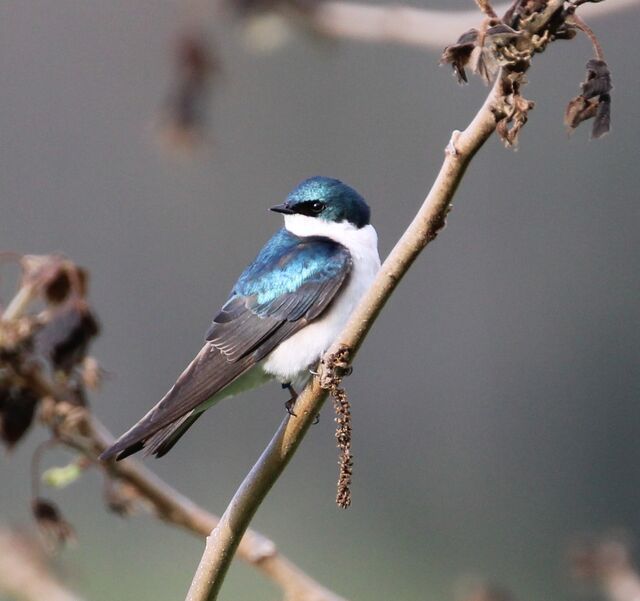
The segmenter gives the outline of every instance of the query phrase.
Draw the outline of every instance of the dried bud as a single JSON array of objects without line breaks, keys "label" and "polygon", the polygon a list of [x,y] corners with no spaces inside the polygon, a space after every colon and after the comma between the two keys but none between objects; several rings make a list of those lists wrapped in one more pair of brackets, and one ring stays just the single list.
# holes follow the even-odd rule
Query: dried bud
[{"label": "dried bud", "polygon": [[41,498],[37,498],[32,501],[32,512],[42,532],[55,543],[59,545],[75,540],[75,533],[73,528],[70,523],[65,520],[57,506],[50,501]]},{"label": "dried bud", "polygon": [[5,386],[3,383],[0,387],[0,438],[7,448],[11,448],[25,435],[32,423],[37,405],[39,401],[38,397],[30,390],[24,387],[13,385]]}]

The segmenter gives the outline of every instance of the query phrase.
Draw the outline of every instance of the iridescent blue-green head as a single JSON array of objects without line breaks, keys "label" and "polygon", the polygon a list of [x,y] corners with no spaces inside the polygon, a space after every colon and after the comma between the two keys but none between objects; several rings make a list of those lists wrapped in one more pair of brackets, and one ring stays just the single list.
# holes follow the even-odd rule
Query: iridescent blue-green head
[{"label": "iridescent blue-green head", "polygon": [[370,223],[370,208],[359,193],[339,180],[320,176],[316,176],[303,181],[289,194],[285,202],[270,209],[286,215],[300,214],[330,222],[342,222],[346,221],[358,228],[362,228]]}]

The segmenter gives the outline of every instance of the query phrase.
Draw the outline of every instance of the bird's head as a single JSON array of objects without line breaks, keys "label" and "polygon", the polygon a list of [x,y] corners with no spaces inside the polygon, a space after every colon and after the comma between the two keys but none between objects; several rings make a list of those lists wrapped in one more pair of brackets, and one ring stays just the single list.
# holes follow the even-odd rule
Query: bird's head
[{"label": "bird's head", "polygon": [[319,220],[338,223],[347,222],[359,229],[370,224],[370,209],[364,199],[352,188],[339,180],[320,176],[316,176],[303,181],[290,193],[284,203],[271,208],[271,210],[288,215],[302,215]]}]

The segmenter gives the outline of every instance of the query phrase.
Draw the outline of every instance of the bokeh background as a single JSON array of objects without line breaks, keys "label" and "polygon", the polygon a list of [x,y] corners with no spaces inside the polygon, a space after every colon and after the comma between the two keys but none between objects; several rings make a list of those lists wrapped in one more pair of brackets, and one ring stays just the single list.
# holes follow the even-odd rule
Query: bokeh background
[{"label": "bokeh background", "polygon": [[[351,599],[453,600],[459,579],[477,576],[505,584],[520,599],[584,599],[570,577],[565,552],[575,537],[619,528],[640,536],[639,280],[639,63],[636,50],[638,8],[594,21],[614,75],[613,134],[590,142],[588,123],[568,139],[561,120],[566,102],[577,93],[591,49],[586,39],[555,44],[536,59],[525,95],[537,102],[516,153],[492,139],[474,160],[457,195],[446,231],[430,246],[398,288],[362,349],[348,387],[353,404],[355,473],[353,508],[343,512],[334,505],[336,465],[331,408],[327,408],[253,523],[322,583]],[[281,221],[266,211],[303,178],[320,173],[345,179],[370,201],[384,256],[409,222],[435,176],[452,129],[465,127],[487,91],[478,79],[461,89],[433,51],[315,39],[299,33],[276,53],[256,54],[244,43],[240,24],[226,24],[215,39],[225,66],[210,102],[209,146],[190,160],[171,160],[155,146],[152,123],[171,83],[171,48],[185,21],[183,3],[59,0],[55,3],[9,1],[0,6],[0,208],[0,248],[28,253],[64,252],[92,272],[91,297],[104,329],[93,350],[109,374],[102,392],[91,396],[95,412],[117,433],[125,429],[162,395],[199,347],[210,319],[242,269]],[[90,473],[68,490],[52,493],[76,527],[80,543],[57,559],[67,581],[93,601],[182,599],[202,550],[202,542],[145,516],[124,521],[103,509],[100,476]],[[217,406],[165,459],[147,463],[188,496],[219,513],[282,419],[284,393],[274,385]],[[29,458],[44,433],[35,431],[13,454],[0,457],[0,520],[17,525],[29,524]],[[221,595],[224,600],[276,600],[280,592],[253,569],[236,564]],[[438,1],[428,6],[469,8],[471,2]],[[0,292],[4,301],[12,294],[12,280],[5,276]],[[61,452],[48,460],[59,464],[68,457]]]}]

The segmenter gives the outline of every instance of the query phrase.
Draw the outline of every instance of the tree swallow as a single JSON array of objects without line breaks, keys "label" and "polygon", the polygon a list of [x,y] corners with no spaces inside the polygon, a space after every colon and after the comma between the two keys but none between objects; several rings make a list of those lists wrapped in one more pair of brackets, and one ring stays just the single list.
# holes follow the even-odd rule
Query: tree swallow
[{"label": "tree swallow", "polygon": [[285,202],[270,209],[284,215],[284,226],[266,244],[237,281],[228,300],[214,318],[203,347],[159,403],[102,454],[100,459],[123,458],[142,449],[159,457],[165,455],[204,411],[219,401],[274,379],[289,387],[304,386],[310,377],[310,371],[333,342],[379,270],[380,265],[376,231],[370,223],[370,210],[364,199],[352,188],[338,180],[324,177],[313,177],[302,182],[289,194]]}]

